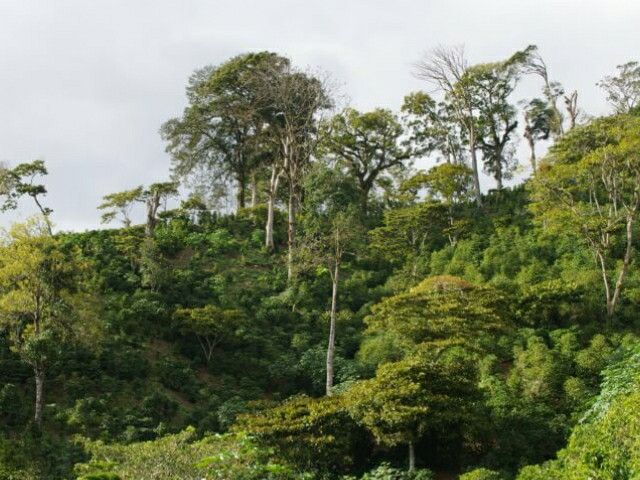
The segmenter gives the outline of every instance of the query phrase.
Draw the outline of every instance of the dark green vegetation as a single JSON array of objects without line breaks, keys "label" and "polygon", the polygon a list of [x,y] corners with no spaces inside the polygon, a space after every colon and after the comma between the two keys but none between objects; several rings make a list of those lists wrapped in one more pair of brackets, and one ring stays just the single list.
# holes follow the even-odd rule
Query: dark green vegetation
[{"label": "dark green vegetation", "polygon": [[[640,323],[640,275],[636,256],[640,209],[640,72],[632,62],[602,82],[617,114],[580,123],[575,98],[552,80],[533,46],[504,61],[469,67],[460,51],[441,49],[418,65],[418,75],[442,91],[439,100],[419,91],[407,96],[400,117],[386,110],[329,114],[333,101],[326,81],[292,67],[287,59],[267,52],[244,55],[195,73],[188,84],[188,108],[161,128],[173,161],[174,180],[107,195],[100,207],[104,221],[122,220],[123,228],[79,233],[52,233],[51,210],[45,207],[44,163],[36,162],[2,170],[3,208],[17,208],[25,196],[34,200],[43,215],[4,233],[0,253],[0,480],[290,479],[413,480],[460,478],[464,480],[631,479],[640,476]],[[531,176],[520,185],[505,187],[516,166],[515,139],[521,112],[531,153]],[[520,77],[534,74],[543,80],[543,94],[520,112],[511,101]],[[478,175],[482,169],[495,180],[496,189],[481,194]],[[428,171],[415,171],[412,161],[425,156],[441,161]],[[554,141],[547,155],[538,161],[535,146],[546,139]],[[137,202],[147,209],[140,226],[132,218]],[[180,197],[180,181],[193,192]],[[168,200],[180,206],[164,209]]]}]

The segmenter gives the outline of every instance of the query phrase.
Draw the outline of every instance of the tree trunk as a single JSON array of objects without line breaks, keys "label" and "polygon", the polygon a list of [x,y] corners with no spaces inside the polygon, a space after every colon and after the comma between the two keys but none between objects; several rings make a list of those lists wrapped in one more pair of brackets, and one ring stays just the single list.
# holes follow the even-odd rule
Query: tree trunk
[{"label": "tree trunk", "polygon": [[160,205],[160,197],[154,194],[150,194],[152,195],[147,199],[146,203],[147,211],[147,217],[145,227],[145,233],[146,237],[152,237],[155,230],[157,224],[157,220],[156,215]]},{"label": "tree trunk", "polygon": [[498,164],[498,168],[496,171],[496,176],[495,174],[497,190],[500,191],[503,189],[502,169],[503,168],[499,165]]},{"label": "tree trunk", "polygon": [[415,451],[414,444],[413,442],[409,442],[408,449],[409,447],[409,471],[412,472],[415,470]]},{"label": "tree trunk", "polygon": [[33,198],[38,208],[43,216],[43,218],[45,222],[49,236],[53,236],[52,224],[51,223],[49,216],[52,211],[44,207],[43,206],[39,201],[37,197],[37,195],[32,195]]},{"label": "tree trunk", "polygon": [[326,373],[326,395],[331,396],[334,382],[334,365],[335,347],[336,327],[337,305],[337,300],[339,280],[339,261],[336,261],[333,277],[331,309],[330,316],[330,330],[327,350]]},{"label": "tree trunk", "polygon": [[360,204],[361,210],[365,218],[366,218],[368,214],[369,200],[369,194],[373,184],[365,181],[361,181],[360,184]]},{"label": "tree trunk", "polygon": [[275,248],[274,239],[274,227],[275,201],[277,194],[280,177],[282,172],[277,165],[273,165],[269,185],[267,204],[267,219],[265,229],[265,245],[268,250],[272,252]]},{"label": "tree trunk", "polygon": [[532,134],[526,130],[524,135],[527,140],[530,150],[530,162],[532,167],[533,175],[535,175],[537,168],[537,162],[535,148],[535,141]]},{"label": "tree trunk", "polygon": [[614,312],[621,295],[622,287],[625,278],[633,255],[633,221],[632,217],[628,217],[626,224],[626,249],[622,267],[617,279],[611,299],[607,301],[607,313],[610,318],[613,317]]},{"label": "tree trunk", "polygon": [[269,196],[267,204],[267,217],[265,229],[265,245],[268,250],[271,251],[275,250],[273,228],[274,230],[274,205],[275,199],[271,196]]},{"label": "tree trunk", "polygon": [[246,187],[244,179],[244,177],[238,179],[237,203],[237,209],[244,208],[245,208],[246,204],[245,202],[246,192]]},{"label": "tree trunk", "polygon": [[[451,228],[450,232],[453,232],[454,222],[453,211],[453,207],[450,203],[449,208],[449,224]],[[449,232],[448,236],[450,244],[452,247],[456,245],[457,241],[457,235],[450,233]]]},{"label": "tree trunk", "polygon": [[600,264],[602,277],[605,290],[606,306],[607,316],[610,317],[613,315],[613,308],[611,300],[611,295],[606,263],[603,254],[598,250],[596,254]]},{"label": "tree trunk", "polygon": [[296,206],[297,197],[293,183],[290,181],[288,207],[288,249],[287,272],[287,278],[290,282],[293,278],[293,264],[294,260],[293,257],[295,237]]},{"label": "tree trunk", "polygon": [[258,187],[256,173],[255,171],[251,173],[251,208],[255,208],[257,206],[258,198]]},{"label": "tree trunk", "polygon": [[34,418],[35,424],[39,427],[41,427],[42,423],[44,400],[44,383],[45,377],[44,368],[40,361],[36,361],[34,365],[35,387],[35,411]]},{"label": "tree trunk", "polygon": [[469,146],[472,166],[473,174],[474,189],[476,196],[476,203],[478,207],[482,206],[481,192],[480,188],[479,175],[475,133],[474,129],[470,127],[469,132]]}]

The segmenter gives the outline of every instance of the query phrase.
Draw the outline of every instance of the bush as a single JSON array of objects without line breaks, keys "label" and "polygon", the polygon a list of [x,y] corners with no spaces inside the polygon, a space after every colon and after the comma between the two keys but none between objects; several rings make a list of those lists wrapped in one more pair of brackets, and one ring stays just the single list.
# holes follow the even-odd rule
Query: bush
[{"label": "bush", "polygon": [[0,387],[0,421],[10,426],[16,426],[24,423],[29,415],[27,405],[19,389],[14,384],[8,383]]},{"label": "bush", "polygon": [[262,451],[249,439],[243,436],[215,435],[198,440],[194,429],[190,428],[178,434],[166,436],[151,442],[134,443],[129,445],[115,444],[106,445],[100,442],[86,442],[86,447],[92,456],[89,462],[75,465],[74,471],[82,480],[118,480],[122,479],[153,480],[199,479],[208,480],[302,480],[305,475],[295,475],[286,467],[266,461],[266,452]]},{"label": "bush", "polygon": [[[411,472],[395,468],[386,463],[382,463],[381,465],[363,475],[359,480],[432,480],[435,478],[432,471],[426,469],[419,469]],[[345,477],[344,480],[356,480],[352,477]]]},{"label": "bush", "polygon": [[101,370],[106,374],[124,380],[132,380],[147,377],[149,370],[149,364],[140,351],[128,346],[113,345],[111,348],[105,348],[100,358]]},{"label": "bush", "polygon": [[156,369],[157,374],[162,385],[172,390],[186,394],[190,400],[194,400],[197,396],[198,388],[198,383],[193,370],[185,363],[169,359],[165,359],[157,364]]},{"label": "bush", "polygon": [[163,393],[158,391],[156,391],[142,400],[142,409],[143,415],[148,416],[157,421],[163,421],[172,418],[176,413],[178,409],[178,404]]},{"label": "bush", "polygon": [[223,430],[227,430],[235,421],[238,415],[247,411],[246,403],[242,398],[235,396],[226,401],[218,408],[217,413],[218,424]]},{"label": "bush", "polygon": [[478,468],[471,471],[465,473],[459,476],[459,480],[502,480],[504,477],[498,472],[484,468]]}]

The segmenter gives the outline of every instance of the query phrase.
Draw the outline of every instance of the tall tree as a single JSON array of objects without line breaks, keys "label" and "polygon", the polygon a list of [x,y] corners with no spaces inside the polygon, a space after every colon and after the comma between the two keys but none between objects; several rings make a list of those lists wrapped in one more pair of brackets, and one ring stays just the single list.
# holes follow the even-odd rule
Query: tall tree
[{"label": "tall tree", "polygon": [[158,212],[161,206],[170,198],[176,196],[178,192],[177,188],[178,186],[176,182],[158,182],[150,185],[147,189],[143,190],[139,201],[145,202],[146,212],[145,233],[147,237],[152,237],[158,222]]},{"label": "tall tree", "polygon": [[202,168],[216,172],[220,175],[232,178],[236,185],[238,209],[245,207],[247,186],[262,161],[262,138],[266,126],[258,102],[258,77],[263,78],[265,74],[279,72],[288,68],[289,60],[270,52],[242,54],[214,67],[210,66],[195,72],[190,79],[187,89],[188,105],[181,117],[169,120],[161,127],[161,135],[167,142],[167,150],[172,156],[174,173],[182,178]]},{"label": "tall tree", "polygon": [[473,95],[471,90],[472,84],[463,81],[470,67],[462,46],[448,48],[439,46],[430,52],[420,61],[416,64],[415,69],[416,76],[442,92],[451,108],[452,114],[465,133],[468,148],[474,177],[474,186],[476,202],[479,207],[482,203],[480,186],[478,161],[479,137],[477,129],[477,108],[473,100]]},{"label": "tall tree", "polygon": [[169,198],[177,196],[178,192],[178,186],[177,182],[161,182],[152,184],[146,188],[140,186],[133,189],[106,195],[103,197],[103,201],[97,208],[105,211],[101,217],[102,223],[108,223],[112,221],[120,214],[123,225],[126,227],[131,226],[130,211],[134,203],[141,203],[145,205],[146,209],[145,236],[151,237],[157,225],[158,219],[158,212],[160,208]]},{"label": "tall tree", "polygon": [[558,100],[564,93],[564,89],[560,83],[550,79],[547,65],[537,49],[537,47],[534,47],[525,66],[525,73],[535,75],[542,79],[543,83],[543,94],[547,101],[548,108],[551,112],[550,131],[555,139],[564,133],[563,122],[564,118],[558,106]]},{"label": "tall tree", "polygon": [[634,256],[635,240],[634,236],[640,216],[640,141],[637,134],[640,128],[640,118],[620,116],[600,119],[573,131],[556,144],[540,169],[533,185],[534,199],[533,209],[548,227],[559,227],[563,232],[570,231],[586,244],[592,251],[599,265],[605,292],[607,317],[612,318],[621,299],[624,282]]},{"label": "tall tree", "polygon": [[370,430],[377,442],[389,447],[405,444],[408,448],[408,470],[413,471],[416,465],[415,444],[427,430],[440,434],[450,433],[452,429],[464,428],[464,422],[468,419],[474,402],[477,398],[477,390],[475,386],[475,372],[469,358],[455,356],[451,359],[443,355],[443,350],[420,346],[414,354],[398,362],[384,364],[379,367],[374,378],[359,382],[347,392],[348,404],[354,418]]},{"label": "tall tree", "polygon": [[520,61],[516,58],[501,62],[477,65],[469,69],[463,78],[463,82],[467,83],[473,97],[473,101],[477,108],[477,126],[479,147],[482,152],[485,172],[493,176],[498,190],[502,190],[504,179],[509,179],[516,163],[515,150],[511,142],[513,135],[518,125],[515,107],[510,103],[509,98],[515,89],[519,76]]},{"label": "tall tree", "polygon": [[464,152],[465,146],[463,134],[453,115],[451,106],[445,102],[436,102],[431,96],[424,92],[418,91],[405,96],[402,108],[403,118],[412,142],[416,147],[416,155],[423,155],[437,150],[447,163],[463,164],[467,161]]},{"label": "tall tree", "polygon": [[530,152],[530,162],[534,175],[537,170],[536,143],[542,140],[546,140],[550,137],[554,116],[554,112],[547,102],[539,98],[535,98],[525,105],[523,114],[525,122],[524,136],[529,146]]},{"label": "tall tree", "polygon": [[473,172],[465,165],[448,163],[432,167],[426,172],[419,172],[404,184],[402,188],[416,190],[425,189],[430,200],[436,200],[442,202],[447,211],[449,226],[442,231],[448,236],[451,245],[455,245],[459,232],[465,223],[458,211],[462,205],[471,199],[472,179]]},{"label": "tall tree", "polygon": [[47,193],[46,187],[42,184],[36,182],[36,178],[49,174],[43,160],[36,160],[29,163],[21,163],[12,169],[6,168],[0,168],[0,195],[4,197],[4,200],[0,210],[5,211],[17,208],[17,203],[19,199],[25,195],[32,198],[36,206],[42,215],[46,225],[49,234],[52,235],[52,225],[50,219],[50,215],[53,211],[42,203],[42,199]]},{"label": "tall tree", "polygon": [[604,77],[597,85],[601,87],[607,95],[607,99],[616,113],[627,113],[639,105],[640,105],[640,63],[636,61],[631,61],[617,66],[617,74]]},{"label": "tall tree", "polygon": [[108,194],[103,197],[103,202],[97,207],[104,212],[101,216],[101,223],[109,223],[119,216],[124,227],[127,228],[131,226],[131,221],[130,214],[133,207],[134,203],[140,201],[143,191],[143,187],[139,186],[134,189]]},{"label": "tall tree", "polygon": [[319,150],[320,155],[325,155],[342,166],[356,179],[360,194],[360,203],[363,213],[367,213],[371,194],[380,175],[386,171],[393,168],[402,169],[408,167],[408,162],[414,153],[412,146],[406,144],[402,139],[404,132],[402,125],[391,111],[384,109],[376,109],[370,112],[361,113],[354,109],[349,108],[335,116],[323,125],[323,132]]},{"label": "tall tree", "polygon": [[353,255],[356,245],[360,242],[364,232],[358,216],[351,206],[358,196],[348,176],[338,170],[328,168],[319,162],[305,180],[305,190],[309,192],[304,206],[303,229],[303,236],[297,251],[297,262],[299,266],[306,269],[322,267],[328,272],[332,284],[329,320],[329,330],[326,361],[326,395],[331,395],[334,383],[334,366],[339,292],[343,263],[348,255]]},{"label": "tall tree", "polygon": [[[543,94],[546,99],[551,113],[550,120],[550,131],[552,136],[556,138],[575,127],[580,113],[577,101],[579,93],[575,90],[568,94],[561,83],[550,79],[548,68],[540,54],[536,46],[530,46],[525,51],[527,56],[523,60],[523,73],[532,74],[540,77],[543,81]],[[565,117],[558,106],[558,102],[561,98],[563,101],[569,121],[568,127],[565,128]]]},{"label": "tall tree", "polygon": [[35,398],[34,421],[39,427],[42,423],[45,393],[44,388],[47,369],[50,363],[57,337],[68,329],[69,324],[74,316],[70,310],[68,282],[69,277],[81,270],[81,265],[74,256],[64,255],[57,246],[57,240],[49,234],[49,226],[46,220],[38,218],[23,224],[16,225],[3,235],[0,247],[0,322],[10,329],[14,347],[25,361],[33,368],[35,380]]},{"label": "tall tree", "polygon": [[[328,82],[324,79],[296,69],[287,64],[282,68],[272,68],[262,75],[259,84],[259,102],[261,109],[269,120],[270,132],[276,143],[275,151],[278,155],[279,166],[286,177],[289,189],[288,196],[288,278],[291,282],[293,276],[293,259],[295,244],[297,212],[301,201],[301,187],[305,172],[318,141],[318,128],[319,116],[333,105],[328,90]],[[272,175],[273,183],[277,180]]]}]

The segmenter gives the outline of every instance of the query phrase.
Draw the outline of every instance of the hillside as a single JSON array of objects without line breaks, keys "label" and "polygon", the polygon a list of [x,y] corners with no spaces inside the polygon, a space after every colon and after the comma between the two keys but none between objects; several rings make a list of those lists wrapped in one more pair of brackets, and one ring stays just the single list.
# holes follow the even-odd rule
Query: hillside
[{"label": "hillside", "polygon": [[[2,232],[0,263],[0,480],[356,480],[632,479],[638,477],[638,367],[640,280],[636,257],[640,211],[640,118],[638,108],[579,123],[545,94],[529,105],[528,115],[537,115],[538,137],[554,140],[548,154],[538,161],[532,150],[532,174],[519,185],[506,186],[517,161],[507,153],[517,110],[510,97],[525,69],[545,64],[533,46],[502,61],[469,67],[460,83],[437,102],[423,91],[406,96],[402,119],[384,108],[362,113],[350,108],[323,118],[333,101],[321,79],[293,67],[288,59],[269,52],[248,53],[195,73],[187,90],[190,104],[180,117],[168,120],[161,132],[173,161],[173,179],[107,195],[98,207],[104,223],[121,222],[118,228],[81,232],[56,232],[53,211],[46,207],[45,164],[40,160],[0,170],[4,210],[34,201],[41,214]],[[447,116],[470,97],[475,100],[472,119]],[[431,156],[441,160],[427,170],[415,170],[412,160]],[[497,186],[486,192],[479,189],[479,165]],[[145,220],[132,218],[137,204],[145,206]]]}]

